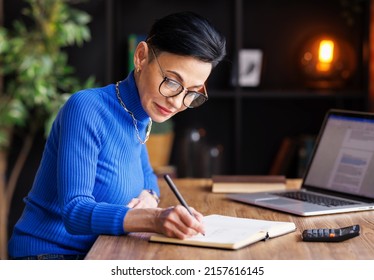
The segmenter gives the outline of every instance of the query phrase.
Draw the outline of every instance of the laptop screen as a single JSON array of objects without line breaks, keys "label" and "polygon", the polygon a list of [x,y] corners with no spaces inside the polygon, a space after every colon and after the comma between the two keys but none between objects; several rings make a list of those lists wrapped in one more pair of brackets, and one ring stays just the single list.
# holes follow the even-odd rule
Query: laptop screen
[{"label": "laptop screen", "polygon": [[304,181],[304,185],[361,196],[369,198],[374,198],[374,116],[370,114],[346,113],[340,111],[335,113],[329,113],[320,134],[316,149]]}]

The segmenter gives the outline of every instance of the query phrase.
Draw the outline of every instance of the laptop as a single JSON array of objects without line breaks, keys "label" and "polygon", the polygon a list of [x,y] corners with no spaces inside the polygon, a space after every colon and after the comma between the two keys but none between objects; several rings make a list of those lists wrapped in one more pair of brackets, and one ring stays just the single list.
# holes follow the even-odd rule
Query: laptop
[{"label": "laptop", "polygon": [[305,173],[302,182],[301,189],[291,190],[242,194],[227,194],[228,199],[302,216],[308,216],[369,210],[374,210],[374,114],[361,112],[331,109],[326,114]]}]

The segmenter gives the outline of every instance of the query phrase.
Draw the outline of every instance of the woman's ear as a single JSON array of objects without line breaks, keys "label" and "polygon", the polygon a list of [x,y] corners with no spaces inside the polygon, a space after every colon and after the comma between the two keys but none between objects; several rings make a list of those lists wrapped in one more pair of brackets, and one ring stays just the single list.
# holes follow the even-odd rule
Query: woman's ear
[{"label": "woman's ear", "polygon": [[142,41],[137,46],[134,55],[134,64],[135,70],[136,72],[140,72],[144,66],[148,59],[148,45],[146,42]]}]

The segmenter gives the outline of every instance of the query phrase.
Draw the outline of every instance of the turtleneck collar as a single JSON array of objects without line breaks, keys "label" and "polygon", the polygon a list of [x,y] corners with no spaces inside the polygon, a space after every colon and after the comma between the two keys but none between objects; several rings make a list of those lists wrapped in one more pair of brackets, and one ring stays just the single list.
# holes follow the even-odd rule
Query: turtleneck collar
[{"label": "turtleneck collar", "polygon": [[127,77],[127,78],[120,82],[119,86],[120,96],[126,106],[127,109],[133,113],[138,122],[140,122],[144,124],[148,124],[149,120],[149,117],[142,106],[140,99],[139,93],[135,82],[134,71],[132,71]]}]

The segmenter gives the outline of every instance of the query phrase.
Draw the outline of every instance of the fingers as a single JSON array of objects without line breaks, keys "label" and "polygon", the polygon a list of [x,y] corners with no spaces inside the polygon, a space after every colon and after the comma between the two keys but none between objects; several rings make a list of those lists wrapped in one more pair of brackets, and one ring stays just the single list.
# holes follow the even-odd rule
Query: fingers
[{"label": "fingers", "polygon": [[[205,229],[203,223],[202,224],[203,215],[192,208],[190,208],[191,213],[192,211],[193,216],[189,215],[185,215],[181,216],[181,218],[185,225],[192,229],[198,233],[205,235]],[[181,211],[184,212],[184,210],[187,210],[183,207],[181,207]],[[181,206],[177,206],[179,210],[179,208]]]},{"label": "fingers", "polygon": [[154,197],[147,192],[148,191],[144,191],[138,196],[140,197],[134,198],[132,199],[127,206],[131,208],[153,208],[157,207],[158,204]]},{"label": "fingers", "polygon": [[136,198],[134,198],[126,205],[130,208],[136,208],[136,206],[140,203],[140,199]]},{"label": "fingers", "polygon": [[203,218],[203,215],[199,212],[194,209],[195,208],[190,207],[190,209],[195,218],[201,223]]},{"label": "fingers", "polygon": [[199,233],[204,234],[205,230],[204,226],[202,222],[202,214],[198,213],[198,212],[191,208],[192,213],[196,216],[191,216],[187,210],[187,209],[180,205],[175,207],[164,209],[161,213],[160,219],[161,221],[160,225],[161,227],[160,231],[166,235],[170,237],[175,237],[180,239],[184,239],[195,235]]}]

